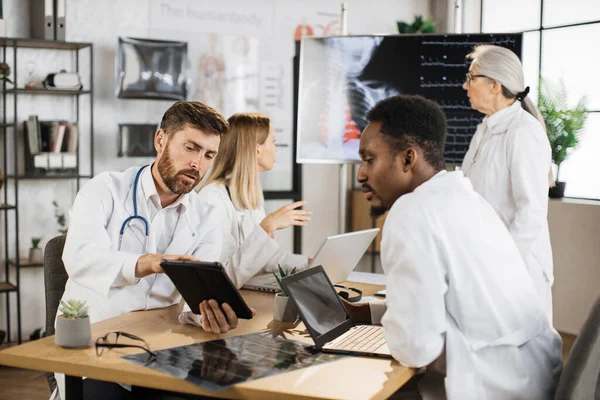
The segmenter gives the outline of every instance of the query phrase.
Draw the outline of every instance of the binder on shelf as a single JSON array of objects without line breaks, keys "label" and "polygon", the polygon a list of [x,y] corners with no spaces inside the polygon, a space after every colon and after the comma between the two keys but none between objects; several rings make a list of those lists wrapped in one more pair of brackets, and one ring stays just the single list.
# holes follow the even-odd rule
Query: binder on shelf
[{"label": "binder on shelf", "polygon": [[56,37],[55,32],[55,23],[54,0],[30,0],[29,11],[30,9],[30,31],[32,38],[50,40],[55,40]]},{"label": "binder on shelf", "polygon": [[56,33],[56,40],[66,41],[66,27],[65,23],[66,9],[66,0],[56,0],[56,19],[55,23]]},{"label": "binder on shelf", "polygon": [[43,152],[45,153],[40,153],[33,156],[33,163],[36,170],[26,172],[38,172],[39,169],[46,170],[74,170],[77,166],[77,157],[76,153],[66,153],[68,152],[61,153]]}]

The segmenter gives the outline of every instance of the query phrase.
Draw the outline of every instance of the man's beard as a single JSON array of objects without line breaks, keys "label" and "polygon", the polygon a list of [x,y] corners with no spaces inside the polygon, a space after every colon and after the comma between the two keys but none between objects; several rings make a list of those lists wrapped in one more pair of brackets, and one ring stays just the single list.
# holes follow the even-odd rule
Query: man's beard
[{"label": "man's beard", "polygon": [[[370,216],[374,218],[376,218],[386,213],[388,208],[383,205],[377,206],[375,206],[371,204],[370,212]],[[362,191],[365,192],[371,192],[371,202],[376,195],[376,193],[375,192],[371,186],[363,182],[362,187]],[[378,198],[381,200],[379,197]]]},{"label": "man's beard", "polygon": [[[157,167],[160,176],[163,181],[170,191],[176,194],[186,194],[192,191],[193,189],[201,180],[198,171],[191,169],[176,171],[169,153],[169,145],[167,144],[164,153],[158,162]],[[194,176],[196,180],[195,182],[190,184],[184,183],[177,179],[177,176],[184,174]]]},{"label": "man's beard", "polygon": [[370,216],[374,218],[375,218],[379,217],[387,212],[387,207],[383,206],[374,206],[372,205],[370,209]]}]

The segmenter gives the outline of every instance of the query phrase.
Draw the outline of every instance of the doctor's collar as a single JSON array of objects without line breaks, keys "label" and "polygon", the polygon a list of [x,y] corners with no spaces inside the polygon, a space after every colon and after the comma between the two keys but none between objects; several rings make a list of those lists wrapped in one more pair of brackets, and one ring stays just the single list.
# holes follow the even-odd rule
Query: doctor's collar
[{"label": "doctor's collar", "polygon": [[484,121],[493,134],[498,134],[505,133],[513,117],[522,107],[520,101],[515,101],[514,103],[489,116],[485,117]]},{"label": "doctor's collar", "polygon": [[[151,200],[157,208],[161,209],[163,208],[161,203],[152,174],[152,168],[155,164],[153,163],[145,169],[142,173],[140,178],[142,190],[143,197],[145,201]],[[172,208],[177,207],[181,205],[184,209],[183,211],[187,210],[190,204],[189,195],[196,192],[192,192],[185,194],[181,194],[173,203],[168,206],[164,208]]]}]

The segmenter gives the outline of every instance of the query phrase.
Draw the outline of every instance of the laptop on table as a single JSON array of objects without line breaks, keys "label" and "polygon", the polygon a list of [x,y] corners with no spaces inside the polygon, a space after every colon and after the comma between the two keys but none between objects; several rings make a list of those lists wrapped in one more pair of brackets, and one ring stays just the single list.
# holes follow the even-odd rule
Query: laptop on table
[{"label": "laptop on table", "polygon": [[356,355],[392,358],[391,353],[384,338],[382,326],[370,325],[356,325],[351,321],[347,311],[324,270],[320,265],[282,279],[282,283],[295,306],[317,349],[325,352]]},{"label": "laptop on table", "polygon": [[[379,228],[369,229],[337,235],[327,237],[323,242],[313,257],[309,267],[322,265],[330,279],[334,283],[345,282],[360,260],[379,231]],[[241,288],[245,289],[262,291],[274,293],[281,291],[278,284],[272,273],[256,275]]]}]

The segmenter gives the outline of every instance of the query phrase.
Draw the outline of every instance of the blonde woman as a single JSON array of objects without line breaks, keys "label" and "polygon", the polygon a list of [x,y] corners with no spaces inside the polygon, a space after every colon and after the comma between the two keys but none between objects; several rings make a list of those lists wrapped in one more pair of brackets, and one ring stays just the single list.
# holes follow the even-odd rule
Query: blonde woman
[{"label": "blonde woman", "polygon": [[274,137],[269,118],[261,114],[247,113],[239,113],[229,118],[229,134],[222,137],[218,153],[207,181],[199,190],[200,201],[213,205],[220,214],[223,243],[221,260],[234,284],[239,288],[260,271],[274,271],[279,263],[285,269],[297,268],[302,270],[308,266],[308,258],[301,255],[291,254],[281,250],[273,237],[275,231],[292,226],[305,226],[310,219],[311,212],[297,209],[307,202],[299,201],[283,207],[269,215],[265,215],[263,194],[259,179],[259,172],[272,170],[275,160],[275,150]]},{"label": "blonde woman", "polygon": [[463,87],[467,92],[472,108],[486,115],[476,131],[462,165],[463,173],[471,180],[474,189],[486,199],[505,223],[520,251],[548,316],[552,322],[552,303],[551,288],[553,281],[553,263],[547,218],[549,185],[551,181],[551,149],[545,130],[545,124],[540,112],[528,96],[529,87],[525,87],[523,70],[520,60],[512,51],[498,46],[480,45],[468,56],[472,61]]}]

